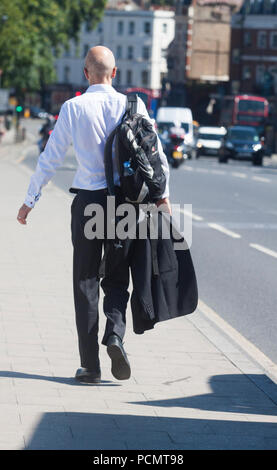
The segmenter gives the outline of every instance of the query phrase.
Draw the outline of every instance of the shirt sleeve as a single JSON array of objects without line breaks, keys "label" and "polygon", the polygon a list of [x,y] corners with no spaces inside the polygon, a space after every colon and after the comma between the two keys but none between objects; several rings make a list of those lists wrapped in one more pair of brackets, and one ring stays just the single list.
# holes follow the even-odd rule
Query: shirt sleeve
[{"label": "shirt sleeve", "polygon": [[71,143],[71,130],[69,122],[68,109],[67,103],[64,103],[61,108],[58,119],[45,147],[44,151],[39,156],[35,171],[31,178],[24,203],[29,207],[33,208],[41,195],[42,187],[46,185],[55,173],[57,168],[61,166],[64,160],[68,148]]},{"label": "shirt sleeve", "polygon": [[[162,197],[163,198],[168,198],[169,196],[169,176],[170,172],[167,158],[163,150],[163,148],[160,140],[157,134],[158,142],[158,150],[161,161],[162,168],[164,172],[166,179],[166,186],[165,191]],[[150,118],[145,105],[143,101],[138,96],[138,110],[137,108],[138,113],[143,115],[151,122],[153,126],[153,130],[157,133],[156,130],[154,124],[155,124],[155,120]]]}]

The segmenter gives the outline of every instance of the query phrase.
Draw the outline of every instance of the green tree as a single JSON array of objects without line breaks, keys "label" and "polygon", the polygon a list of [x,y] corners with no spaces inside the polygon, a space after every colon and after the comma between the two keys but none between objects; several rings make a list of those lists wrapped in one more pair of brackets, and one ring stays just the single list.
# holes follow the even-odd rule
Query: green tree
[{"label": "green tree", "polygon": [[1,0],[0,5],[0,68],[3,72],[2,81],[2,86],[9,87],[15,87],[19,92],[24,89],[39,89],[55,79],[54,64],[55,56],[59,55],[63,48],[68,46],[70,39],[74,39],[77,43],[82,22],[88,23],[92,30],[100,20],[103,14],[107,0]]}]

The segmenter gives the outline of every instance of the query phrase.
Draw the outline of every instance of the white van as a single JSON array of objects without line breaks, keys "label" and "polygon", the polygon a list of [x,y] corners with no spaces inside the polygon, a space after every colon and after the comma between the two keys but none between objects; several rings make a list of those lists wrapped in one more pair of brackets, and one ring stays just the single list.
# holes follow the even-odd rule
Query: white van
[{"label": "white van", "polygon": [[157,112],[156,121],[159,133],[164,133],[162,132],[167,131],[172,127],[182,127],[185,131],[185,142],[187,145],[187,149],[188,157],[191,158],[195,145],[193,127],[193,118],[191,110],[189,108],[179,107],[160,107]]},{"label": "white van", "polygon": [[215,127],[199,127],[198,132],[197,145],[197,149],[196,158],[198,158],[202,155],[218,155],[220,149],[222,144],[222,140],[226,134],[226,128],[222,127]]}]

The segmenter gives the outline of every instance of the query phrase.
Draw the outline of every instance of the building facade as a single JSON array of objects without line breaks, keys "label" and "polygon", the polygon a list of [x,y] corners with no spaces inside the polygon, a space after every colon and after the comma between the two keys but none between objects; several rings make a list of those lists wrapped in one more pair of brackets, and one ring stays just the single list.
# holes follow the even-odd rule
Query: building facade
[{"label": "building facade", "polygon": [[64,56],[56,60],[56,70],[59,83],[70,83],[80,87],[86,86],[86,80],[83,74],[84,59],[90,47],[98,45],[106,46],[112,50],[116,58],[117,74],[114,84],[117,88],[141,87],[153,90],[160,90],[163,78],[167,73],[167,49],[174,36],[175,28],[174,12],[166,10],[145,10],[133,6],[126,9],[106,9],[102,20],[94,30],[90,31],[84,23],[80,37],[80,42],[78,47],[71,43],[69,51],[65,51]]},{"label": "building facade", "polygon": [[230,72],[231,92],[234,93],[242,92],[268,95],[277,94],[277,0],[262,0],[260,1],[246,1],[239,13],[233,16],[232,21],[231,51],[230,60]]}]

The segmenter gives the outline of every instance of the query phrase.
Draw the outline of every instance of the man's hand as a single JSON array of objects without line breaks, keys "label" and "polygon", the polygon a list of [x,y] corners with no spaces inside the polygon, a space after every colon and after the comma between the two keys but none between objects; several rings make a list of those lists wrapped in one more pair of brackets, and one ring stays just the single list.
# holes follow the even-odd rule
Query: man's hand
[{"label": "man's hand", "polygon": [[[171,207],[170,202],[168,198],[163,198],[156,202],[156,206],[161,208],[159,209],[164,212],[168,212],[171,216]],[[161,206],[163,207],[160,207]]]},{"label": "man's hand", "polygon": [[19,210],[18,214],[17,219],[19,223],[25,225],[27,223],[26,220],[29,213],[29,212],[33,209],[27,206],[28,205],[23,204]]}]

